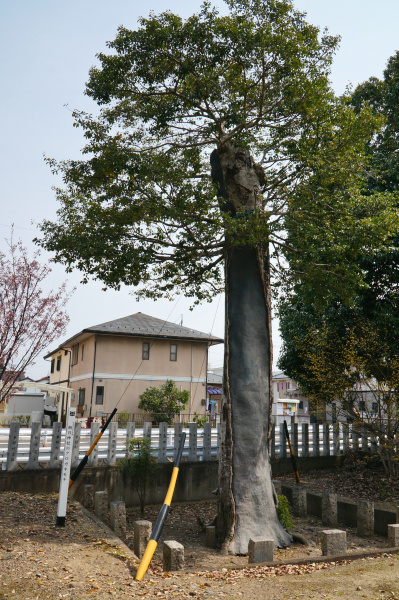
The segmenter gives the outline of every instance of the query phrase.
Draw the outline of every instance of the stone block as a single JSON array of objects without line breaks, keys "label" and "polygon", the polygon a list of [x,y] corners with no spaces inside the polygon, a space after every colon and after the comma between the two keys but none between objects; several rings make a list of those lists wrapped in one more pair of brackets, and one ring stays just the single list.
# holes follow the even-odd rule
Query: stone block
[{"label": "stone block", "polygon": [[323,493],[322,496],[322,524],[326,526],[333,527],[337,527],[337,494]]},{"label": "stone block", "polygon": [[134,553],[138,558],[142,558],[146,548],[152,532],[152,522],[144,520],[139,520],[134,522],[133,526],[134,538]]},{"label": "stone block", "polygon": [[374,535],[374,503],[366,501],[359,501],[357,505],[357,535],[361,537],[368,537]]},{"label": "stone block", "polygon": [[125,503],[122,501],[115,501],[110,503],[110,516],[111,528],[116,534],[116,535],[122,539],[126,539],[126,512]]},{"label": "stone block", "polygon": [[292,491],[292,495],[293,515],[301,517],[306,517],[307,513],[307,489],[299,486],[295,486]]},{"label": "stone block", "polygon": [[399,524],[389,524],[388,527],[388,546],[392,548],[395,547],[399,547]]},{"label": "stone block", "polygon": [[100,518],[103,522],[107,522],[108,518],[108,493],[105,491],[96,491],[95,494],[95,513],[98,518]]},{"label": "stone block", "polygon": [[86,509],[91,510],[93,510],[94,506],[94,485],[90,484],[86,484],[83,488],[83,505]]},{"label": "stone block", "polygon": [[273,561],[274,545],[274,540],[270,538],[266,538],[259,536],[250,539],[248,545],[249,563],[256,563],[271,562]]},{"label": "stone block", "polygon": [[345,554],[347,550],[346,533],[347,532],[336,529],[329,530],[325,530],[321,532],[321,543],[322,555],[327,555],[325,556],[334,555]]},{"label": "stone block", "polygon": [[207,526],[206,529],[206,546],[211,548],[215,548],[216,546],[216,530],[215,526]]},{"label": "stone block", "polygon": [[163,570],[168,572],[181,570],[184,566],[184,546],[176,541],[164,541],[163,546]]}]

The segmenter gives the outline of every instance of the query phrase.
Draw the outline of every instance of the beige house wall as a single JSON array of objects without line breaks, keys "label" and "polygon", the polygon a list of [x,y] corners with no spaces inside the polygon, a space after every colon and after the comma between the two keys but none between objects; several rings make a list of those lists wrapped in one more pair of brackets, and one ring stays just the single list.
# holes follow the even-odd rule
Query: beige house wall
[{"label": "beige house wall", "polygon": [[[65,385],[67,388],[67,384],[69,372],[70,351],[63,349],[53,354],[50,360],[54,360],[54,371],[52,374],[50,371],[50,383],[56,385]],[[61,359],[60,369],[61,370],[57,371],[57,360],[59,356]]]},{"label": "beige house wall", "polygon": [[[85,389],[85,410],[78,413],[84,416],[96,416],[99,410],[109,414],[118,403],[118,411],[126,410],[130,413],[137,413],[141,394],[149,387],[160,387],[168,379],[172,379],[178,388],[190,392],[190,403],[184,412],[190,414],[197,413],[205,413],[206,383],[208,342],[194,342],[183,340],[140,338],[124,336],[83,334],[73,342],[78,346],[77,356],[79,361],[70,368],[70,386],[75,390],[75,400],[74,405],[78,406],[79,390]],[[150,344],[149,360],[143,360],[143,341]],[[177,361],[171,361],[171,344],[177,345]],[[98,387],[104,387],[103,404],[99,403],[100,397],[97,396]]]}]

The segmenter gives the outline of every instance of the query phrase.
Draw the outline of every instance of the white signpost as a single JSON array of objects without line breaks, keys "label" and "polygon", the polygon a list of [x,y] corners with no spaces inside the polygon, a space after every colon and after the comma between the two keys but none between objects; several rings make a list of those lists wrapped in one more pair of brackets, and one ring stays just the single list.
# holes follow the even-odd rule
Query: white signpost
[{"label": "white signpost", "polygon": [[65,520],[67,504],[69,484],[71,466],[72,462],[72,453],[74,434],[76,411],[76,407],[69,407],[66,425],[64,452],[63,464],[62,465],[60,486],[58,504],[56,525],[61,527],[65,526]]}]

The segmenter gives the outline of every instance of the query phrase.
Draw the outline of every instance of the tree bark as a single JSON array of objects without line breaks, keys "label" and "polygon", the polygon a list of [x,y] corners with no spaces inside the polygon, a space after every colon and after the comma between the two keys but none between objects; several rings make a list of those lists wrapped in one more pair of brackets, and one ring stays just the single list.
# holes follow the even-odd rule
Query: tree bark
[{"label": "tree bark", "polygon": [[[217,537],[223,549],[235,554],[247,554],[249,540],[256,536],[272,537],[277,547],[286,546],[292,542],[290,535],[283,529],[278,518],[273,496],[269,449],[272,397],[272,363],[269,258],[267,242],[264,247],[234,246],[227,244],[226,257],[226,304],[225,357],[221,425],[221,446],[219,458],[219,499],[216,523]],[[223,162],[232,165],[232,157],[225,161],[213,153],[211,159],[213,179],[218,183],[220,195],[227,200],[223,208],[238,213],[256,209],[259,187],[258,173],[252,166],[248,155],[240,150],[235,169],[225,170]],[[244,155],[245,170],[252,172],[248,178],[240,167]],[[234,187],[240,194],[240,199],[232,193]],[[258,190],[254,189],[254,181],[258,183]],[[232,175],[234,182],[228,181]],[[244,187],[242,194],[239,187]]]}]

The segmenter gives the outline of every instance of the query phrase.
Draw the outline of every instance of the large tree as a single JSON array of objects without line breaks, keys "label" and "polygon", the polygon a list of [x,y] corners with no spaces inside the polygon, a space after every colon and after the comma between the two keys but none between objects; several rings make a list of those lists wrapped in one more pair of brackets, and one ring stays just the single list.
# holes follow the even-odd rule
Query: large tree
[{"label": "large tree", "polygon": [[[399,350],[399,238],[394,224],[387,229],[388,243],[384,251],[361,253],[358,266],[364,273],[362,286],[355,289],[349,303],[337,293],[332,294],[328,302],[320,306],[315,303],[315,295],[306,282],[298,281],[290,287],[280,308],[280,322],[283,344],[279,365],[285,372],[295,378],[309,395],[321,395],[320,378],[316,376],[314,368],[325,340],[327,330],[332,347],[337,347],[337,343],[332,342],[333,338],[351,346],[350,340],[354,333],[358,332],[357,361],[364,362],[364,329],[378,341],[373,347],[373,361],[368,360],[367,372],[381,385],[386,387],[388,381],[392,380]],[[367,174],[362,191],[363,195],[370,196],[376,192],[390,192],[393,196],[393,201],[398,207],[399,172],[399,52],[389,58],[382,80],[372,77],[354,90],[350,101],[356,112],[363,110],[366,106],[372,109],[373,113],[383,117],[383,124],[380,130],[366,142],[365,149],[367,157]],[[325,362],[330,367],[330,378],[346,377],[338,351]],[[309,346],[309,335],[316,342]],[[381,365],[384,360],[387,365],[382,370]],[[388,365],[392,365],[392,372],[388,372]]]},{"label": "large tree", "polygon": [[[100,65],[91,70],[86,92],[101,107],[97,117],[75,111],[75,120],[87,139],[83,160],[49,161],[54,170],[62,172],[66,188],[56,191],[60,205],[58,223],[44,222],[42,244],[70,269],[77,266],[87,278],[92,276],[117,289],[121,282],[136,287],[138,296],[157,298],[180,291],[198,302],[226,290],[225,363],[217,536],[223,548],[239,554],[246,553],[249,539],[255,535],[272,536],[279,547],[291,540],[278,521],[273,498],[269,458],[272,395],[271,298],[271,265],[278,265],[278,252],[287,248],[284,226],[297,220],[303,237],[300,251],[303,262],[309,262],[309,282],[322,272],[320,295],[344,280],[353,286],[361,280],[361,270],[351,268],[353,256],[384,238],[390,214],[390,199],[381,194],[366,199],[357,192],[362,175],[364,143],[374,134],[377,121],[368,107],[355,114],[345,98],[335,99],[328,82],[328,74],[337,39],[319,32],[286,0],[227,0],[230,13],[222,17],[208,3],[186,21],[169,12],[141,19],[139,27],[133,31],[121,27],[115,40],[109,43],[110,54],[98,54]],[[320,255],[329,256],[328,268],[324,268]],[[339,257],[331,269],[332,257]]]}]

